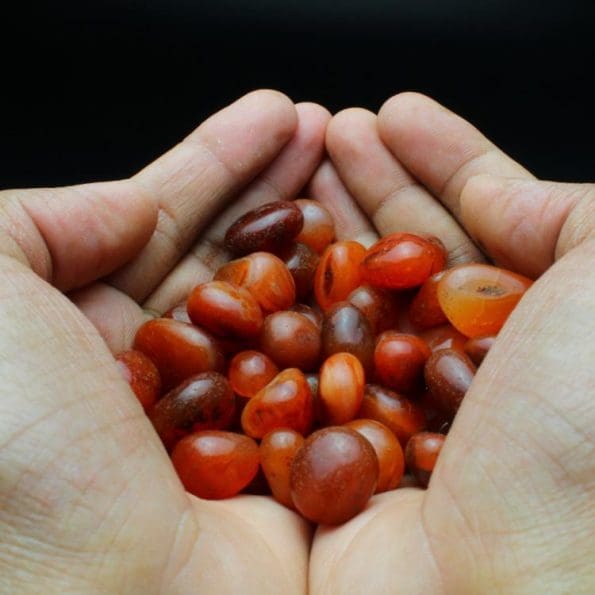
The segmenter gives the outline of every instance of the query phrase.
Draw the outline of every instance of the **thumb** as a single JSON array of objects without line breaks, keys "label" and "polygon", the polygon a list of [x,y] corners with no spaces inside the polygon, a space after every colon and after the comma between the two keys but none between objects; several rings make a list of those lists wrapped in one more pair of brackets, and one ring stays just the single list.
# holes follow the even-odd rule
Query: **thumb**
[{"label": "thumb", "polygon": [[471,178],[464,187],[461,194],[461,219],[468,232],[499,265],[512,269],[533,278],[538,277],[558,259],[595,232],[595,184],[576,184],[509,178],[487,175],[479,175]]},{"label": "thumb", "polygon": [[29,267],[39,276],[63,291],[80,287],[115,270],[124,264],[144,246],[153,233],[157,220],[157,204],[155,198],[144,191],[133,179],[113,182],[103,182],[51,189],[13,190],[0,192],[0,254],[12,257]]}]

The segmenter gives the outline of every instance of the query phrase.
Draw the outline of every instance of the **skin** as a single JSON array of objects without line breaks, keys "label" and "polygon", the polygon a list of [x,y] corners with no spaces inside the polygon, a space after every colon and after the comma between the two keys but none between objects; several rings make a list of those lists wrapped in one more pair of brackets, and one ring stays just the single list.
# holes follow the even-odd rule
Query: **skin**
[{"label": "skin", "polygon": [[[24,593],[306,593],[556,593],[588,593],[595,583],[594,439],[595,277],[595,186],[540,182],[491,144],[472,126],[426,97],[405,93],[388,100],[377,116],[363,110],[345,110],[330,120],[326,110],[310,103],[296,106],[279,93],[262,91],[250,94],[208,120],[178,146],[129,180],[59,189],[5,191],[0,194],[0,377],[0,591]],[[198,500],[184,492],[153,430],[115,366],[112,354],[127,347],[147,308],[163,311],[175,304],[228,257],[220,247],[226,228],[239,214],[269,200],[293,198],[310,178],[309,194],[324,203],[339,221],[340,236],[370,244],[377,235],[406,229],[438,234],[449,249],[451,263],[480,260],[487,254],[498,263],[539,279],[507,322],[461,406],[427,491],[408,488],[375,496],[366,511],[342,527],[318,529],[312,539],[310,527],[289,510],[264,497],[246,496],[219,502]],[[326,131],[326,147],[332,160],[321,162]]]}]

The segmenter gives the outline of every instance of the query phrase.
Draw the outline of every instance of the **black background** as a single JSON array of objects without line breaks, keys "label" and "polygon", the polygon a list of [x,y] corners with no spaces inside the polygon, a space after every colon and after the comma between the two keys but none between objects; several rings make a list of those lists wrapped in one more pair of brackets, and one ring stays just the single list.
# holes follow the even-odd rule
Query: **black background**
[{"label": "black background", "polygon": [[67,184],[129,176],[191,131],[203,118],[250,90],[263,86],[280,89],[296,100],[320,101],[332,111],[354,105],[377,110],[386,98],[400,90],[417,90],[431,95],[468,119],[540,177],[572,181],[595,180],[595,98],[591,89],[595,66],[595,2],[572,0],[566,2],[507,0],[405,0],[319,1],[227,0],[219,2],[149,0],[127,0],[87,3],[83,1],[54,3],[5,5],[0,23],[2,81],[0,95],[0,188]]}]

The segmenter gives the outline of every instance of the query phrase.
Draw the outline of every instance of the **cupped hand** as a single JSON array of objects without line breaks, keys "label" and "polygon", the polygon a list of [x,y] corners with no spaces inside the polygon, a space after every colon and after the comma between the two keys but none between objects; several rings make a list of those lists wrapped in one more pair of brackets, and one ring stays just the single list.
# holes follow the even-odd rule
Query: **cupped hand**
[{"label": "cupped hand", "polygon": [[370,242],[375,236],[403,230],[429,232],[439,236],[448,248],[450,265],[491,258],[499,265],[538,279],[512,314],[478,372],[451,429],[427,491],[407,488],[375,496],[364,513],[339,528],[318,528],[311,551],[310,588],[316,594],[447,593],[589,593],[594,589],[595,529],[595,269],[595,185],[540,182],[481,135],[474,127],[428,98],[408,93],[389,99],[377,116],[364,110],[350,109],[335,115],[327,130],[327,148],[332,159],[321,167],[311,182],[311,192],[342,220],[341,233]]},{"label": "cupped hand", "polygon": [[264,91],[249,94],[209,119],[180,144],[131,179],[59,189],[17,190],[0,193],[0,378],[0,593],[305,593],[311,528],[292,512],[266,497],[246,496],[219,502],[201,501],[185,493],[153,429],[114,364],[112,353],[129,347],[135,330],[145,318],[144,308],[163,311],[179,302],[193,286],[209,277],[225,257],[221,244],[225,229],[240,213],[260,203],[293,197],[309,179],[321,160],[328,112],[315,104],[294,105],[280,93]]}]

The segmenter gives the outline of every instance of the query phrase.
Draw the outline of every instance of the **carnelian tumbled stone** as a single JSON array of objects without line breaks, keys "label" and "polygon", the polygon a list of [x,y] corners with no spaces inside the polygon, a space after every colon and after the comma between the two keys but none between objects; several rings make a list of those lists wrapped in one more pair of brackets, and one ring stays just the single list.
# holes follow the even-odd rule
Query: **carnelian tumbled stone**
[{"label": "carnelian tumbled stone", "polygon": [[372,329],[373,334],[376,335],[385,330],[395,327],[399,316],[399,306],[397,301],[393,295],[388,291],[368,285],[363,285],[358,287],[349,294],[347,300],[361,311],[368,320]]},{"label": "carnelian tumbled stone", "polygon": [[476,337],[468,340],[464,346],[464,351],[477,367],[480,365],[495,341],[497,336],[491,335]]},{"label": "carnelian tumbled stone", "polygon": [[154,363],[142,352],[135,350],[130,350],[118,354],[116,358],[116,363],[122,375],[127,382],[141,404],[145,411],[149,410],[157,400],[159,396],[161,387],[161,381],[158,370]]},{"label": "carnelian tumbled stone", "polygon": [[312,397],[313,409],[313,420],[315,426],[318,427],[321,425],[320,411],[319,382],[319,374],[311,373],[307,373],[305,377],[308,383],[311,393]]},{"label": "carnelian tumbled stone", "polygon": [[466,336],[471,338],[480,336],[497,334],[510,314],[525,292],[532,284],[531,280],[518,274],[489,265],[479,264],[465,264],[446,271],[438,285],[437,293],[440,306],[453,326]]},{"label": "carnelian tumbled stone", "polygon": [[364,419],[372,419],[378,421],[388,427],[396,436],[403,448],[412,435],[425,429],[426,422],[423,410],[416,404],[399,394],[380,385],[370,384],[365,386],[364,395],[358,417]]},{"label": "carnelian tumbled stone", "polygon": [[295,293],[298,300],[302,300],[308,297],[312,288],[315,274],[320,258],[317,252],[304,243],[297,242],[291,244],[279,253],[281,259],[283,260],[295,283]]},{"label": "carnelian tumbled stone", "polygon": [[346,299],[353,290],[360,285],[361,277],[360,265],[366,253],[364,246],[354,241],[339,241],[328,246],[322,255],[315,274],[314,283],[314,292],[317,302],[322,310],[326,310],[335,303]]},{"label": "carnelian tumbled stone", "polygon": [[395,298],[398,304],[398,314],[396,323],[390,330],[397,330],[402,333],[407,334],[413,334],[415,335],[420,334],[420,330],[411,320],[409,316],[409,307],[414,295],[409,291],[404,291],[396,294]]},{"label": "carnelian tumbled stone", "polygon": [[292,429],[303,435],[308,433],[311,427],[313,419],[313,406],[312,397],[309,385],[304,375],[299,369],[289,368],[279,373],[272,381],[247,402],[242,413],[241,424],[244,431],[249,436],[260,439],[272,430],[283,427]]},{"label": "carnelian tumbled stone", "polygon": [[198,497],[208,499],[219,499],[228,498],[236,495],[253,480],[259,468],[259,448],[254,440],[244,435],[221,431],[204,431],[187,436],[177,444],[172,454],[172,463],[186,490]]},{"label": "carnelian tumbled stone", "polygon": [[443,349],[433,353],[426,363],[424,373],[427,386],[442,409],[447,412],[453,414],[457,411],[475,375],[476,367],[467,355],[451,349]]},{"label": "carnelian tumbled stone", "polygon": [[427,487],[439,454],[446,438],[443,434],[428,432],[420,432],[411,437],[406,446],[405,453],[406,461],[408,469],[422,486]]},{"label": "carnelian tumbled stone", "polygon": [[395,390],[402,392],[411,392],[420,386],[423,378],[424,364],[430,356],[431,352],[425,341],[417,336],[399,333],[395,331],[386,331],[378,337],[374,354],[375,369],[378,377],[382,383]]},{"label": "carnelian tumbled stone", "polygon": [[438,284],[444,275],[446,271],[440,271],[427,279],[419,289],[409,306],[409,319],[418,329],[426,329],[447,323],[448,320],[439,303],[437,293]]},{"label": "carnelian tumbled stone", "polygon": [[293,240],[303,227],[304,218],[301,210],[291,201],[275,201],[261,206],[248,212],[241,217],[227,230],[224,243],[226,248],[234,254],[242,255],[258,251],[275,252]]},{"label": "carnelian tumbled stone", "polygon": [[173,389],[160,400],[156,404],[149,413],[149,417],[156,431],[167,449],[171,449],[177,441],[192,432],[210,429],[217,430],[226,429],[232,424],[235,408],[235,396],[226,378],[217,372],[206,372],[192,377]]},{"label": "carnelian tumbled stone", "polygon": [[335,229],[334,222],[331,215],[325,207],[317,201],[308,199],[298,199],[293,202],[302,212],[304,219],[303,228],[296,238],[296,241],[301,242],[309,246],[318,253],[321,254],[328,245],[334,240],[335,234]]},{"label": "carnelian tumbled stone", "polygon": [[305,304],[297,303],[292,306],[289,310],[296,312],[305,316],[314,323],[320,331],[322,327],[323,318],[323,314],[318,307],[314,308]]},{"label": "carnelian tumbled stone", "polygon": [[426,420],[426,429],[431,432],[436,432],[446,434],[449,430],[455,415],[452,411],[446,411],[435,396],[427,389],[418,399],[416,402],[423,410]]},{"label": "carnelian tumbled stone", "polygon": [[347,353],[337,353],[326,359],[320,370],[319,380],[317,417],[327,425],[338,425],[343,424],[355,418],[359,410],[363,399],[365,379],[364,371],[361,362],[354,355]]},{"label": "carnelian tumbled stone", "polygon": [[360,310],[349,302],[343,301],[335,304],[325,313],[321,333],[323,357],[328,357],[336,353],[344,352],[350,353],[359,359],[367,373],[371,373],[374,363],[375,340],[368,320]]},{"label": "carnelian tumbled stone", "polygon": [[432,240],[408,233],[399,232],[384,237],[369,248],[362,262],[362,278],[364,282],[379,287],[390,289],[407,289],[422,285],[430,275],[438,272],[444,268],[446,261],[446,250],[440,248],[439,239]]},{"label": "carnelian tumbled stone", "polygon": [[271,359],[263,353],[252,350],[246,350],[238,353],[233,357],[229,365],[228,374],[229,381],[234,392],[243,397],[252,397],[265,386],[279,373],[279,369]]},{"label": "carnelian tumbled stone", "polygon": [[281,428],[272,431],[265,435],[260,444],[260,450],[261,466],[274,498],[283,505],[293,509],[290,485],[291,466],[297,452],[304,443],[304,438],[298,433],[291,429]]},{"label": "carnelian tumbled stone", "polygon": [[210,371],[222,371],[224,363],[224,358],[219,346],[213,337],[203,330],[192,325],[172,319],[159,318],[145,322],[137,331],[134,342],[134,348],[142,352],[150,358],[159,370],[164,390],[168,390],[194,374]]},{"label": "carnelian tumbled stone", "polygon": [[304,315],[291,311],[284,311],[274,313],[266,317],[260,339],[261,350],[271,358],[280,368],[295,367],[305,371],[313,370],[319,364],[321,349],[321,340],[320,331],[312,321]]},{"label": "carnelian tumbled stone", "polygon": [[432,352],[444,349],[453,349],[463,353],[467,338],[450,324],[446,324],[440,326],[434,327],[421,332],[417,335],[424,340]]},{"label": "carnelian tumbled stone", "polygon": [[296,509],[307,519],[316,523],[334,525],[347,521],[364,509],[369,499],[373,495],[378,479],[378,460],[370,442],[354,430],[346,427],[329,427],[317,431],[310,435],[295,456],[291,470],[291,496]]},{"label": "carnelian tumbled stone", "polygon": [[296,289],[293,277],[284,262],[275,255],[265,252],[256,252],[242,258],[231,261],[219,268],[215,274],[214,280],[227,282],[247,289],[256,300],[265,314],[289,308],[296,300]]},{"label": "carnelian tumbled stone", "polygon": [[374,449],[378,459],[379,465],[379,475],[376,489],[376,493],[382,492],[394,489],[399,485],[404,472],[404,455],[402,447],[394,434],[383,424],[374,420],[366,419],[358,419],[345,424],[359,433],[370,442]]},{"label": "carnelian tumbled stone", "polygon": [[188,297],[187,307],[188,313],[191,319],[195,324],[203,326],[217,336],[237,338],[251,338],[259,335],[263,322],[262,312],[257,302],[250,292],[242,287],[233,285],[225,281],[212,281],[196,286]]}]

